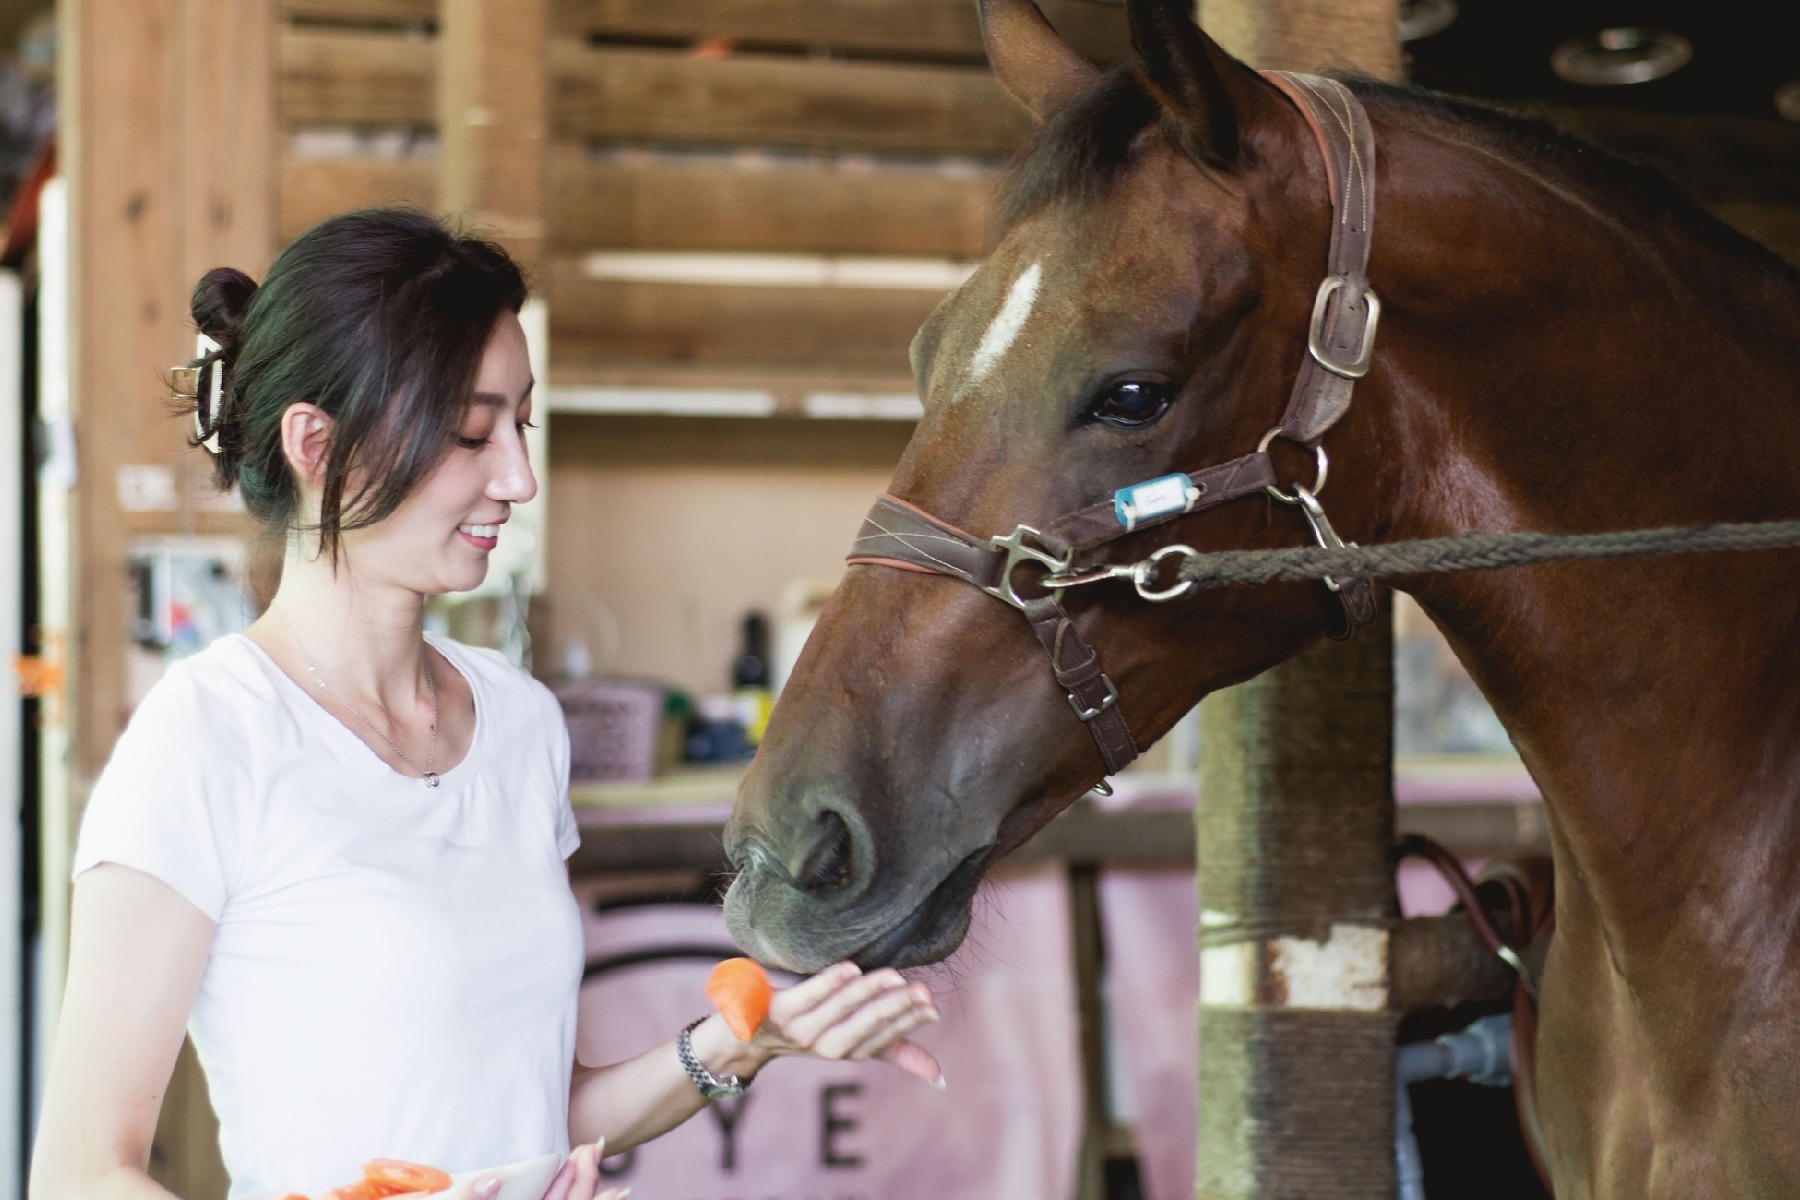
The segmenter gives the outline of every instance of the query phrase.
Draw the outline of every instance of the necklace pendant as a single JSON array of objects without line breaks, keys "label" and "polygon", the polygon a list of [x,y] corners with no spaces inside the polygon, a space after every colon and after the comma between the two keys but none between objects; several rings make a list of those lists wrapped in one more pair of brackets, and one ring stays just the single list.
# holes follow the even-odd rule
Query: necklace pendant
[{"label": "necklace pendant", "polygon": [[424,774],[423,779],[427,786],[434,789],[438,787],[440,782],[439,775],[434,771],[429,771]]}]

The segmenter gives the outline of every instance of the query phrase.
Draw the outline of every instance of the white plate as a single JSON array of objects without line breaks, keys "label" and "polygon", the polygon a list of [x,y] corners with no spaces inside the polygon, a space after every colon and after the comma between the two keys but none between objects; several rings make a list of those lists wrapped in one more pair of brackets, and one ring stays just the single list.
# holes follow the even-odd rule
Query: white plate
[{"label": "white plate", "polygon": [[432,1194],[432,1200],[473,1200],[472,1184],[478,1179],[489,1174],[501,1177],[502,1187],[492,1200],[540,1200],[565,1158],[559,1154],[551,1154],[503,1166],[453,1174],[451,1186],[446,1190]]}]

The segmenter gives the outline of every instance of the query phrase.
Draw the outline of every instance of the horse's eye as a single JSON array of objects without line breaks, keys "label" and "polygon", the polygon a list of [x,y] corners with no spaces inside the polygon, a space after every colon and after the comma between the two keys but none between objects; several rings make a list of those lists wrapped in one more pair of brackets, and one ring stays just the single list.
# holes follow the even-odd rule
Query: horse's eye
[{"label": "horse's eye", "polygon": [[1090,407],[1086,415],[1091,419],[1122,427],[1134,427],[1149,424],[1165,413],[1173,399],[1173,390],[1165,384],[1148,381],[1127,380],[1111,385]]}]

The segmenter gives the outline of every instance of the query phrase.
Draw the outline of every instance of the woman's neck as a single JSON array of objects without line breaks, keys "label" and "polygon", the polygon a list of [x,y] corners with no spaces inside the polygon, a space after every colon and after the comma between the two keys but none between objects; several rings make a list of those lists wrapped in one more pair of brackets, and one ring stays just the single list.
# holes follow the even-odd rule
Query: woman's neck
[{"label": "woman's neck", "polygon": [[411,697],[420,685],[424,660],[422,633],[424,596],[409,589],[360,575],[349,560],[341,557],[335,567],[328,556],[312,553],[296,538],[290,540],[280,582],[268,612],[250,632],[266,649],[286,643],[284,648],[297,653],[307,668],[317,671],[335,693],[376,699],[384,705]]}]

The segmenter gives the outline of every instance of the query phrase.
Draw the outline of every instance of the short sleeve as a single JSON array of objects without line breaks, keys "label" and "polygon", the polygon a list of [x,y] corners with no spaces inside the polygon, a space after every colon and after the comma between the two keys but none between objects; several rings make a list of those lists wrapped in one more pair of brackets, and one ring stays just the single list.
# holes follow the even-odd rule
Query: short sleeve
[{"label": "short sleeve", "polygon": [[210,695],[195,673],[178,664],[147,695],[134,714],[87,801],[72,865],[73,876],[107,861],[140,870],[164,882],[216,922],[220,920],[243,865],[254,797],[247,765],[250,755],[224,698]]},{"label": "short sleeve", "polygon": [[562,859],[567,860],[579,847],[581,839],[571,804],[569,785],[571,750],[568,728],[560,703],[548,689],[541,689],[547,701],[547,719],[551,724],[549,739],[552,759],[552,776],[558,786],[554,798],[558,849]]}]

